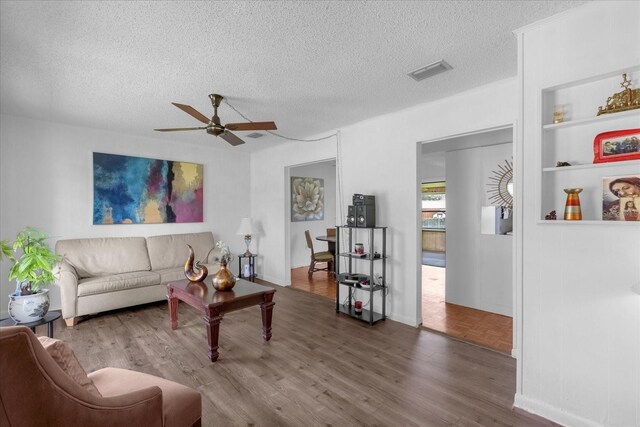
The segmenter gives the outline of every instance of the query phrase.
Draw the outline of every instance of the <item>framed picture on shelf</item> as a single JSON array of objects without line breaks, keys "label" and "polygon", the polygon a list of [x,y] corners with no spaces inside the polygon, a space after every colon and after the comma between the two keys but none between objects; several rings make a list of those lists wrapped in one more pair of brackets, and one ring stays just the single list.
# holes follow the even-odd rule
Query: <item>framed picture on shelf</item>
[{"label": "framed picture on shelf", "polygon": [[640,174],[636,175],[622,176],[603,177],[603,204],[602,219],[613,221],[640,221]]},{"label": "framed picture on shelf", "polygon": [[594,140],[594,159],[593,163],[613,162],[640,159],[640,129],[628,129],[624,130],[611,131],[598,134]]}]

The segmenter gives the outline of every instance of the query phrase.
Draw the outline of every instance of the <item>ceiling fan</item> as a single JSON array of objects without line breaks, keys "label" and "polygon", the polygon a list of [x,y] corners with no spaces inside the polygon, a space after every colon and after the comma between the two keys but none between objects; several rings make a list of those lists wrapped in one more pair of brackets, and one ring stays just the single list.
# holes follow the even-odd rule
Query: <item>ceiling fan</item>
[{"label": "ceiling fan", "polygon": [[257,122],[229,123],[223,126],[220,121],[217,111],[220,104],[224,97],[218,94],[209,94],[214,110],[214,116],[210,119],[192,107],[188,105],[176,103],[171,103],[193,117],[207,125],[207,126],[184,128],[173,128],[155,129],[153,130],[163,132],[178,131],[205,130],[210,135],[219,136],[232,145],[235,146],[246,143],[230,131],[246,131],[269,130],[277,130],[275,122]]}]

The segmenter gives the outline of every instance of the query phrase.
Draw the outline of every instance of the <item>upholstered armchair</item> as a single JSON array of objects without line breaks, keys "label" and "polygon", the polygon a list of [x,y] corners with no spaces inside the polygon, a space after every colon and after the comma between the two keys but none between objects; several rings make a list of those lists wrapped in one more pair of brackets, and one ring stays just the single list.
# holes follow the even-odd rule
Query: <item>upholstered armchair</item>
[{"label": "upholstered armchair", "polygon": [[[0,425],[13,427],[54,425],[59,426],[156,426],[160,427],[181,426],[201,426],[201,397],[199,392],[188,387],[167,380],[142,373],[116,368],[103,368],[86,376],[70,349],[58,340],[44,339],[58,345],[53,356],[29,328],[22,326],[0,328]],[[64,372],[74,362],[82,372]],[[65,349],[69,354],[61,356],[61,349]]]}]

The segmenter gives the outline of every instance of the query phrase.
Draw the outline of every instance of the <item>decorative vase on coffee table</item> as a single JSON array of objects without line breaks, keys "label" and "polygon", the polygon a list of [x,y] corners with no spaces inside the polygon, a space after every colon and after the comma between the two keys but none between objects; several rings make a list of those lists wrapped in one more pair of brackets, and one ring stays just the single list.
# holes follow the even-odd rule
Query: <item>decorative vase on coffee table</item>
[{"label": "decorative vase on coffee table", "polygon": [[565,205],[564,220],[582,220],[581,208],[579,194],[583,189],[581,188],[568,188],[563,190],[567,193],[567,197]]},{"label": "decorative vase on coffee table", "polygon": [[217,273],[213,275],[212,279],[213,287],[218,291],[230,291],[234,287],[236,282],[236,278],[227,267],[227,262],[221,262],[220,269]]}]

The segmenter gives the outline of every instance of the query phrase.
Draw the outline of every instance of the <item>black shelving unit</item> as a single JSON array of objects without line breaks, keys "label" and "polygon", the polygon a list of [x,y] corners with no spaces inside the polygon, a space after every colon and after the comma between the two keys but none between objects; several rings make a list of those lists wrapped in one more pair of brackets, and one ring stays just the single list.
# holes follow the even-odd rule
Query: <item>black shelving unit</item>
[{"label": "black shelving unit", "polygon": [[[361,227],[337,226],[336,241],[336,254],[338,258],[335,263],[335,272],[338,285],[336,291],[336,312],[345,314],[368,323],[372,325],[378,321],[386,319],[386,296],[387,292],[386,277],[386,237],[387,227]],[[362,309],[362,313],[356,313],[353,301],[353,296],[357,289],[369,293],[369,309]],[[359,236],[368,238],[365,250],[369,252],[362,255],[352,253],[355,242],[361,243],[354,239]],[[381,291],[381,312],[375,312],[374,307],[374,293]],[[348,286],[348,303],[342,304],[340,295],[340,285]],[[374,283],[374,268],[377,263],[381,264],[381,278],[380,283]],[[375,251],[375,241],[376,234],[381,234],[381,251],[378,255]],[[344,272],[340,272],[341,258],[347,258],[347,268]],[[348,236],[343,244],[343,232]]]}]

